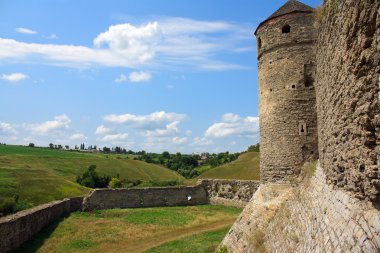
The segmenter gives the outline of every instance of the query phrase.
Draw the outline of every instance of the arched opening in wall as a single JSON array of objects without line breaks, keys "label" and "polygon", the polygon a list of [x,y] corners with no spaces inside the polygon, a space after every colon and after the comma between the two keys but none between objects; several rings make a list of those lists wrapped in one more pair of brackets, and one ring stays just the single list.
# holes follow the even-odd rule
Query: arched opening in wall
[{"label": "arched opening in wall", "polygon": [[283,26],[282,29],[282,33],[290,33],[290,29],[291,29],[290,25],[287,24]]},{"label": "arched opening in wall", "polygon": [[260,39],[259,37],[257,41],[258,45],[259,50],[260,49],[262,45],[261,37]]}]

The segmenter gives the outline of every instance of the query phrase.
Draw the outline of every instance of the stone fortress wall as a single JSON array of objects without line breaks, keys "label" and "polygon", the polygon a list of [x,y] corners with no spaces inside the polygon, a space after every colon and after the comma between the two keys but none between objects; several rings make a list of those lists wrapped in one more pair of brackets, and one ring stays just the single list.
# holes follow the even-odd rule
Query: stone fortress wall
[{"label": "stone fortress wall", "polygon": [[[0,253],[9,252],[15,250],[39,232],[47,225],[57,221],[62,217],[76,211],[86,211],[116,208],[132,208],[151,207],[174,206],[183,206],[209,204],[224,204],[243,207],[249,200],[258,186],[259,182],[255,181],[225,180],[202,180],[202,182],[196,186],[188,187],[168,187],[146,188],[120,189],[93,189],[85,198],[81,197],[66,199],[45,204],[1,218],[0,219]],[[220,184],[221,188],[208,186]],[[213,201],[214,196],[218,196],[218,201]]]},{"label": "stone fortress wall", "polygon": [[318,165],[314,176],[302,182],[298,187],[282,184],[262,184],[236,221],[222,242],[221,246],[226,246],[230,252],[249,253],[266,251],[280,253],[334,252],[377,252],[380,247],[380,212],[371,206],[371,202],[364,202],[359,200],[343,190],[335,190],[333,186],[327,183],[323,169]]},{"label": "stone fortress wall", "polygon": [[209,200],[211,204],[220,205],[230,206],[243,207],[249,202],[256,191],[260,184],[260,181],[242,180],[234,180],[212,179],[202,179],[198,180],[197,185],[202,186],[207,191]]},{"label": "stone fortress wall", "polygon": [[[379,252],[380,246],[380,175],[379,171],[380,139],[380,107],[380,0],[324,0],[323,8],[319,14],[319,27],[316,43],[316,68],[315,79],[318,122],[318,141],[320,162],[311,178],[299,178],[292,184],[281,184],[277,177],[286,176],[281,165],[274,173],[274,180],[265,179],[256,192],[222,242],[221,246],[226,246],[230,252],[333,252]],[[294,0],[289,0],[286,5],[290,7],[303,5]],[[267,173],[264,160],[263,176],[273,177]],[[286,15],[300,15],[294,9]],[[269,151],[261,141],[260,149]],[[265,133],[266,122],[260,122]],[[258,40],[263,48],[264,43],[259,36]],[[278,183],[267,183],[275,180]],[[289,81],[285,78],[284,85]],[[283,64],[284,69],[289,67]]]},{"label": "stone fortress wall", "polygon": [[72,212],[77,211],[82,209],[82,205],[83,197],[66,199],[59,201],[54,201],[47,204],[40,205],[36,207],[16,213],[16,214],[7,216],[3,218],[0,218],[0,253],[12,251],[16,249],[39,232],[47,225],[60,219],[60,217],[67,215]]},{"label": "stone fortress wall", "polygon": [[209,202],[207,192],[204,187],[197,186],[192,187],[166,187],[148,188],[114,189],[94,189],[84,198],[83,205],[83,211],[99,210],[103,209],[124,208],[158,207],[167,206],[184,206],[208,204]]},{"label": "stone fortress wall", "polygon": [[260,24],[256,32],[258,56],[259,111],[260,121],[260,177],[262,182],[291,182],[299,173],[301,168],[305,161],[314,160],[318,157],[316,100],[315,95],[314,80],[315,58],[314,47],[317,33],[314,27],[314,16],[311,8],[301,12],[270,18]]},{"label": "stone fortress wall", "polygon": [[361,1],[350,0],[346,1],[325,1],[326,15],[322,21],[317,44],[317,59],[316,84],[318,112],[319,141],[320,163],[326,174],[328,182],[336,187],[350,192],[359,199],[367,199],[380,204],[380,67],[380,2],[367,0]]}]

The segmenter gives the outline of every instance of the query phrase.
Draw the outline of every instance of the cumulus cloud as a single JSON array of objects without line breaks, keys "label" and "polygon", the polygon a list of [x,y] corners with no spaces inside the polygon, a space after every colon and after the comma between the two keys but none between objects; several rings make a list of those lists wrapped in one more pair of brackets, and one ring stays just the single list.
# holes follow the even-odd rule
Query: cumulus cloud
[{"label": "cumulus cloud", "polygon": [[119,83],[124,82],[128,80],[126,76],[123,74],[122,73],[119,77],[114,80],[115,82]]},{"label": "cumulus cloud", "polygon": [[10,74],[2,74],[2,77],[1,75],[0,79],[13,83],[15,83],[26,79],[30,77],[22,73],[12,73]]},{"label": "cumulus cloud", "polygon": [[106,142],[111,142],[120,141],[124,140],[128,138],[128,134],[126,133],[123,133],[119,134],[110,134],[106,135],[99,140]]},{"label": "cumulus cloud", "polygon": [[112,51],[131,59],[135,60],[140,63],[143,63],[153,58],[155,53],[154,48],[155,44],[157,44],[161,32],[157,22],[153,22],[145,25],[139,26],[134,26],[130,24],[124,24],[114,25],[109,27],[108,31],[102,33],[97,36],[94,40],[94,45],[99,48],[104,45]]},{"label": "cumulus cloud", "polygon": [[2,122],[0,122],[0,135],[14,135],[18,133],[14,126],[8,123]]},{"label": "cumulus cloud", "polygon": [[122,124],[137,127],[143,128],[149,130],[166,127],[167,125],[176,121],[180,122],[186,119],[186,115],[182,114],[172,113],[168,113],[164,111],[154,112],[150,114],[146,115],[123,114],[121,115],[113,114],[105,116],[104,119],[106,121],[112,123]]},{"label": "cumulus cloud", "polygon": [[110,132],[111,130],[103,125],[101,125],[98,127],[97,128],[95,133],[98,134],[102,135],[100,134],[106,134]]},{"label": "cumulus cloud", "polygon": [[40,134],[46,134],[58,131],[69,129],[69,125],[71,121],[69,117],[67,115],[63,114],[54,117],[54,120],[42,122],[42,123],[26,125],[26,129],[32,131],[33,133]]},{"label": "cumulus cloud", "polygon": [[86,141],[87,139],[87,137],[83,134],[78,133],[71,135],[69,139],[73,141]]},{"label": "cumulus cloud", "polygon": [[113,25],[103,32],[98,34],[93,41],[93,48],[79,45],[67,45],[32,43],[27,43],[10,39],[0,38],[0,59],[15,62],[26,62],[35,61],[49,64],[83,68],[95,66],[114,67],[126,67],[135,68],[143,65],[152,68],[194,68],[210,70],[221,70],[243,68],[240,65],[226,62],[217,59],[217,55],[222,52],[235,52],[237,48],[243,48],[250,39],[250,28],[243,24],[236,24],[220,21],[205,21],[173,17],[169,18],[159,18],[155,21],[137,25],[128,23]]},{"label": "cumulus cloud", "polygon": [[223,138],[231,136],[252,137],[258,134],[259,128],[259,118],[250,116],[245,118],[240,117],[239,115],[229,113],[222,116],[221,122],[215,123],[209,127],[205,133],[205,137]]},{"label": "cumulus cloud", "polygon": [[20,28],[16,28],[16,32],[23,34],[34,35],[32,34],[37,34],[37,32],[33,30],[27,28],[19,27]]},{"label": "cumulus cloud", "polygon": [[182,144],[186,143],[188,139],[185,137],[180,138],[182,137],[173,137],[171,140],[172,143],[175,144]]},{"label": "cumulus cloud", "polygon": [[193,140],[193,145],[198,146],[205,146],[212,145],[213,143],[213,141],[208,139],[204,137],[195,137]]},{"label": "cumulus cloud", "polygon": [[150,130],[146,131],[145,136],[148,137],[158,137],[174,135],[180,132],[177,126],[180,122],[178,121],[174,121],[173,123],[167,124],[165,129],[160,129]]},{"label": "cumulus cloud", "polygon": [[151,74],[148,72],[141,71],[137,72],[134,72],[130,73],[129,78],[130,81],[135,83],[140,82],[146,82],[150,80],[151,78]]},{"label": "cumulus cloud", "polygon": [[139,71],[134,71],[136,72],[131,72],[128,77],[126,75],[122,74],[117,78],[116,77],[115,82],[119,83],[129,81],[135,83],[142,82],[146,82],[151,80],[151,75],[149,72]]}]

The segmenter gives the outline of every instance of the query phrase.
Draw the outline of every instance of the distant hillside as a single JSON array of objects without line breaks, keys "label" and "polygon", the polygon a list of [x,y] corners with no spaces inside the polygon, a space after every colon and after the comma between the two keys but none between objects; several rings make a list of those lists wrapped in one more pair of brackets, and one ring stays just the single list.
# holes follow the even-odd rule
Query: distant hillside
[{"label": "distant hillside", "polygon": [[113,176],[119,174],[122,179],[126,178],[132,180],[152,181],[183,180],[185,179],[175,172],[161,166],[134,160],[126,155],[114,155],[96,154],[74,152],[54,150],[45,148],[34,148],[14,146],[8,145],[6,146],[0,145],[0,203],[7,197],[12,197],[17,193],[21,200],[35,205],[66,197],[82,195],[90,190],[75,183],[77,175],[81,175],[92,164],[96,164],[98,173]]},{"label": "distant hillside", "polygon": [[230,163],[217,167],[211,169],[201,174],[198,178],[200,179],[204,178],[221,179],[230,179],[253,180],[260,180],[259,171],[259,153],[255,152],[248,152],[240,155],[238,159]]}]

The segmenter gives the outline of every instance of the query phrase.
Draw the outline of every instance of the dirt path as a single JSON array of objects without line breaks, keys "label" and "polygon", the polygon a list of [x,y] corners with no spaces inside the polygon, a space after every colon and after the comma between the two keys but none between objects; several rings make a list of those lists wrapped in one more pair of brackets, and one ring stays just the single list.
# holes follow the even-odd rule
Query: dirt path
[{"label": "dirt path", "polygon": [[141,241],[129,242],[123,245],[118,245],[119,247],[112,248],[108,247],[106,252],[118,253],[122,252],[135,253],[139,253],[154,247],[158,246],[167,242],[176,240],[180,239],[184,237],[190,236],[201,233],[220,229],[232,225],[236,218],[232,218],[224,220],[209,224],[201,225],[182,229],[165,233],[159,234],[157,236],[153,236],[145,241]]}]

